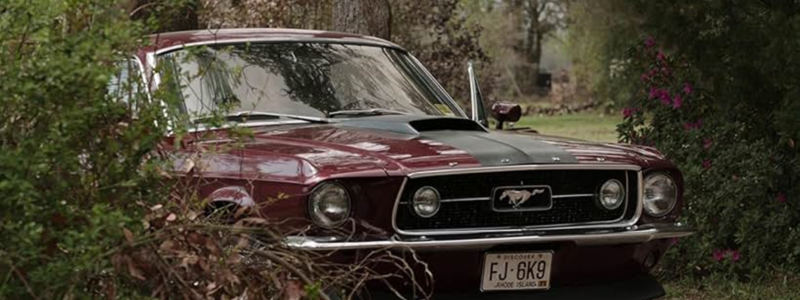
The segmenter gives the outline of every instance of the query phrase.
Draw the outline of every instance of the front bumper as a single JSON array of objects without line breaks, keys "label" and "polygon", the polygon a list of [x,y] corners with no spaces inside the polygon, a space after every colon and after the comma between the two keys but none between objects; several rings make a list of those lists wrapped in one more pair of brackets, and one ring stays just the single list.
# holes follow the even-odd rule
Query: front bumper
[{"label": "front bumper", "polygon": [[645,243],[653,240],[684,237],[693,233],[689,227],[681,223],[674,223],[637,225],[627,227],[595,230],[536,230],[497,234],[485,234],[468,236],[448,237],[422,237],[403,238],[395,236],[390,238],[380,239],[352,239],[337,237],[287,236],[283,242],[287,247],[300,249],[325,251],[342,250],[377,249],[449,250],[486,249],[501,245],[558,243],[571,242],[579,246],[590,246]]},{"label": "front bumper", "polygon": [[[545,292],[497,292],[489,293],[467,292],[435,293],[431,300],[519,300],[524,299],[547,300],[587,299],[596,300],[647,300],[659,298],[665,295],[665,291],[659,282],[649,274],[641,274],[615,281],[571,286],[555,287]],[[387,292],[372,294],[371,300],[400,300],[397,296]]]}]

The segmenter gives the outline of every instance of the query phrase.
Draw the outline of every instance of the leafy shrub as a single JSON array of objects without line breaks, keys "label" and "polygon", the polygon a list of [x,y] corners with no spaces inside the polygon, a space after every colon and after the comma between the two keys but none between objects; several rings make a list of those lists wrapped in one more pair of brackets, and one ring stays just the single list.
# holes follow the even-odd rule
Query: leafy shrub
[{"label": "leafy shrub", "polygon": [[[623,109],[624,121],[617,127],[623,141],[654,146],[666,154],[683,171],[685,182],[685,207],[682,219],[696,229],[696,235],[680,240],[664,265],[669,274],[707,274],[712,272],[734,275],[759,275],[776,267],[795,271],[800,265],[800,205],[797,201],[800,194],[797,184],[799,169],[797,164],[796,131],[785,131],[774,117],[791,109],[796,117],[800,111],[788,102],[775,101],[761,102],[764,97],[776,96],[767,93],[769,86],[758,90],[748,91],[735,87],[743,78],[729,77],[726,86],[715,86],[714,79],[731,75],[723,69],[705,69],[709,64],[698,64],[688,55],[680,55],[683,45],[679,45],[673,54],[668,54],[650,37],[630,50],[624,73],[619,79],[632,88],[630,107]],[[720,98],[730,95],[719,89],[733,89],[745,94],[735,100]],[[708,49],[709,52],[730,50],[724,49]],[[765,106],[766,102],[776,106]]]},{"label": "leafy shrub", "polygon": [[93,291],[85,284],[92,281],[94,275],[110,270],[110,255],[123,238],[123,228],[141,229],[141,212],[136,203],[148,203],[159,194],[161,187],[155,183],[155,164],[143,163],[163,133],[158,127],[147,126],[163,119],[162,115],[139,95],[133,95],[130,103],[139,102],[138,120],[132,119],[128,106],[106,93],[107,85],[115,71],[114,62],[122,59],[119,53],[131,51],[141,38],[143,26],[129,21],[113,1],[24,1],[11,0],[0,3],[0,108],[0,194],[4,198],[0,205],[0,271],[9,275],[0,287],[0,299],[62,299],[70,297],[86,298]]},{"label": "leafy shrub", "polygon": [[623,141],[656,146],[683,170],[686,182],[684,219],[699,232],[695,235],[681,241],[664,266],[671,275],[715,273],[719,276],[746,275],[752,278],[774,268],[796,271],[800,265],[798,213],[800,163],[796,144],[800,137],[800,66],[793,52],[800,46],[798,4],[790,1],[729,3],[721,0],[633,1],[611,0],[607,1],[584,1],[575,20],[579,30],[570,39],[576,41],[583,67],[595,82],[595,92],[627,107],[623,109],[624,121],[618,128]]},{"label": "leafy shrub", "polygon": [[[120,78],[110,85],[120,70],[119,62],[145,42],[143,37],[149,28],[160,28],[173,12],[171,5],[184,10],[183,1],[148,2],[148,19],[133,22],[114,0],[31,1],[9,0],[0,2],[0,195],[4,195],[0,205],[0,299],[142,299],[159,298],[182,299],[221,298],[273,299],[328,298],[326,292],[347,296],[372,278],[392,279],[409,275],[405,259],[384,250],[370,253],[348,265],[313,264],[324,255],[285,248],[277,244],[283,238],[273,225],[257,215],[257,210],[238,210],[237,216],[246,219],[233,226],[204,213],[205,203],[198,197],[196,183],[204,179],[199,175],[189,180],[173,175],[171,157],[162,148],[169,121],[162,104],[171,105],[176,99],[160,88],[151,99],[142,93],[145,83]],[[395,274],[377,274],[368,263],[404,263]],[[419,285],[411,285],[415,292],[423,288]],[[185,128],[176,127],[174,132],[186,132]]]}]

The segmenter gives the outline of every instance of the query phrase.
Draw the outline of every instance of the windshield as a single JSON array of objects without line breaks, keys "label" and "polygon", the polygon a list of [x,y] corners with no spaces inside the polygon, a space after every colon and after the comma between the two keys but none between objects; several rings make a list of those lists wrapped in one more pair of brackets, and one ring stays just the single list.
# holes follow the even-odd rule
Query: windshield
[{"label": "windshield", "polygon": [[310,43],[288,42],[284,43],[240,44],[189,48],[161,55],[160,59],[162,76],[170,76],[171,88],[180,91],[183,104],[178,110],[194,119],[222,109],[225,113],[258,112],[326,118],[331,115],[342,115],[341,111],[381,110],[412,114],[453,116],[453,108],[427,83],[412,69],[417,67],[405,53],[392,49],[373,46],[327,43]]}]

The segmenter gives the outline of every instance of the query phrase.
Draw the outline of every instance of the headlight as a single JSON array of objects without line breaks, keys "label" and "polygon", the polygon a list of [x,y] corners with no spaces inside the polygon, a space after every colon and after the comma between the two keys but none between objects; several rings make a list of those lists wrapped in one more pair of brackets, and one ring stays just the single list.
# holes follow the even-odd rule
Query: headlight
[{"label": "headlight", "polygon": [[311,219],[318,225],[327,228],[332,228],[341,225],[349,217],[351,204],[349,195],[344,187],[336,183],[327,182],[320,184],[313,189],[309,197],[309,204],[308,208]]},{"label": "headlight", "polygon": [[662,173],[657,173],[646,177],[644,185],[644,208],[649,215],[656,217],[660,217],[666,215],[675,207],[677,200],[677,188],[672,178]]},{"label": "headlight", "polygon": [[606,182],[601,186],[598,197],[598,201],[601,206],[609,210],[614,210],[620,207],[624,201],[625,197],[625,190],[623,185],[620,181],[615,179],[611,179]]},{"label": "headlight", "polygon": [[421,217],[427,218],[431,217],[437,213],[439,209],[440,205],[440,195],[435,188],[426,186],[421,188],[413,195],[412,204],[413,209],[415,213]]}]

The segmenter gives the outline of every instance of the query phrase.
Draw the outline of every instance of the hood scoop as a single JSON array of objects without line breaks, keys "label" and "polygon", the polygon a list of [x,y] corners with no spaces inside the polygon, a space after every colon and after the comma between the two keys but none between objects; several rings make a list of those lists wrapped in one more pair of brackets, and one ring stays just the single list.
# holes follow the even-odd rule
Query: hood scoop
[{"label": "hood scoop", "polygon": [[337,126],[385,131],[409,135],[418,135],[423,132],[447,130],[460,131],[487,132],[481,125],[471,120],[460,118],[428,116],[398,115],[382,115],[384,116],[363,117],[350,119],[335,123]]}]

